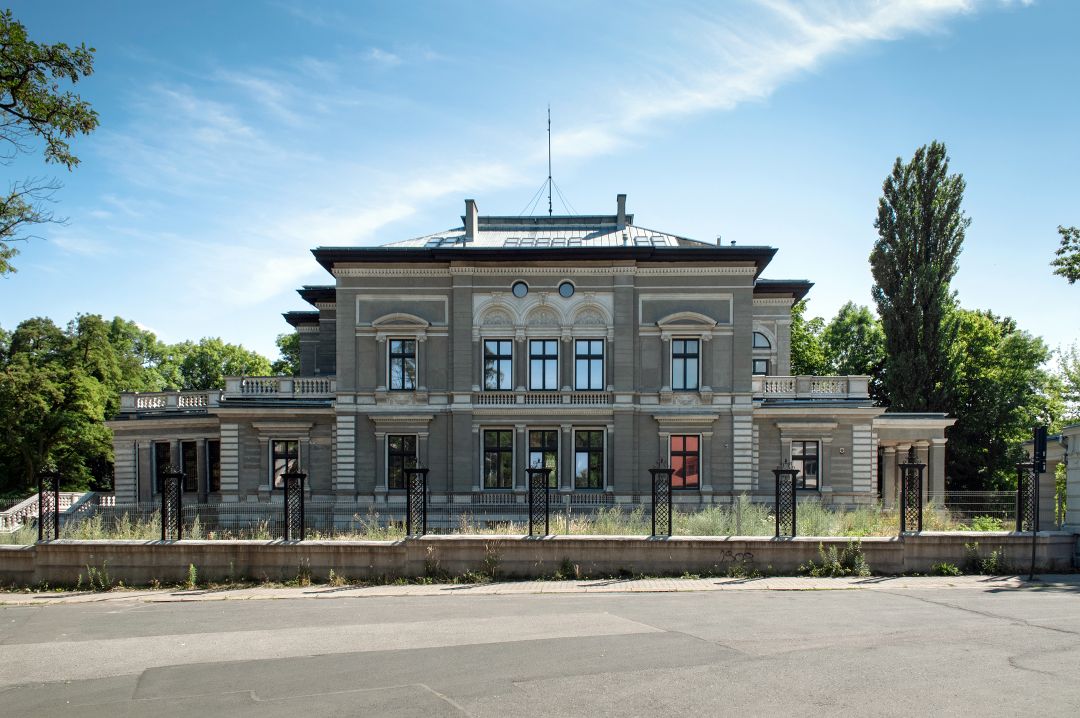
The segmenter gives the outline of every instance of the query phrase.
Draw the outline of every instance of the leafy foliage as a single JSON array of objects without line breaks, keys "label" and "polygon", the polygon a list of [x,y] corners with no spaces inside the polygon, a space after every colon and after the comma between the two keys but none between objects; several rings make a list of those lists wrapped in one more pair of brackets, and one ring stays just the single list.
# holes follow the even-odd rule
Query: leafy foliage
[{"label": "leafy foliage", "polygon": [[950,490],[981,490],[1004,489],[1014,485],[1014,464],[1021,459],[1020,444],[1027,439],[1033,424],[1048,422],[1047,400],[1052,384],[1050,375],[1043,366],[1052,355],[1042,340],[1018,329],[1014,320],[989,313],[956,308],[951,311],[950,320],[956,326],[956,336],[949,353],[949,375],[947,379],[945,409],[958,418],[950,431],[947,472]]},{"label": "leafy foliage", "polygon": [[271,372],[276,375],[295,376],[300,374],[300,337],[298,332],[277,335],[276,344],[281,356],[271,364]]},{"label": "leafy foliage", "polygon": [[806,319],[807,300],[802,300],[792,305],[791,340],[791,372],[796,375],[821,375],[827,372],[827,363],[821,336],[824,329],[824,321],[819,317]]},{"label": "leafy foliage", "polygon": [[851,375],[865,375],[870,377],[870,394],[877,404],[889,404],[884,389],[883,379],[885,360],[885,336],[880,322],[869,308],[857,305],[849,301],[841,307],[837,314],[824,328],[820,337],[828,373],[842,376]]},{"label": "leafy foliage", "polygon": [[[67,141],[75,136],[92,132],[98,126],[98,116],[88,103],[72,92],[60,92],[60,82],[76,83],[93,72],[94,49],[83,45],[73,48],[63,43],[48,45],[30,41],[25,27],[14,18],[10,10],[0,11],[0,144],[7,150],[0,156],[0,160],[8,164],[18,155],[32,151],[30,141],[44,141],[43,155],[46,162],[60,164],[71,170],[80,162]],[[18,252],[9,242],[28,239],[23,230],[33,225],[57,220],[47,206],[59,184],[50,180],[28,179],[11,183],[6,195],[0,195],[0,275],[15,271],[9,262]]]},{"label": "leafy foliage", "polygon": [[879,236],[869,257],[875,283],[872,290],[886,337],[885,389],[894,408],[901,411],[938,411],[944,407],[948,365],[947,351],[954,331],[946,318],[953,303],[949,284],[957,270],[957,260],[970,219],[960,209],[965,183],[961,174],[950,174],[945,144],[937,142],[919,148],[909,163],[897,157],[891,174],[886,178],[875,224]]},{"label": "leafy foliage", "polygon": [[120,317],[108,321],[97,315],[80,315],[63,329],[45,317],[25,320],[10,334],[0,329],[0,492],[24,490],[33,487],[37,471],[47,462],[55,463],[63,475],[67,489],[106,487],[111,479],[112,437],[104,422],[118,413],[120,391],[157,391],[168,387],[197,389],[220,387],[225,375],[269,373],[269,361],[252,351],[214,339],[171,345],[161,343],[153,334]]},{"label": "leafy foliage", "polygon": [[1054,269],[1054,274],[1064,277],[1071,285],[1080,279],[1080,227],[1071,227],[1059,226],[1058,231],[1061,237],[1060,247],[1055,251],[1056,258],[1050,262]]},{"label": "leafy foliage", "polygon": [[867,576],[871,575],[871,571],[862,550],[861,541],[855,540],[849,540],[844,548],[840,549],[831,544],[827,550],[823,544],[819,544],[819,561],[810,560],[805,564],[799,567],[800,572],[812,577],[826,577]]}]

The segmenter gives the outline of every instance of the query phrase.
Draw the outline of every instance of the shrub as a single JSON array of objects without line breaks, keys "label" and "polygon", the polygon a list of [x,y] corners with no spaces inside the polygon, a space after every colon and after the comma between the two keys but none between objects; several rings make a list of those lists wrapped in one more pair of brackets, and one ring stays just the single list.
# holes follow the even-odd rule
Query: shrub
[{"label": "shrub", "polygon": [[980,551],[978,542],[965,544],[965,568],[968,572],[989,575],[1002,575],[1010,572],[1003,547],[999,547],[991,551],[989,555],[983,557]]},{"label": "shrub", "polygon": [[962,570],[954,564],[947,562],[942,562],[933,565],[931,568],[931,574],[938,576],[957,576],[962,575]]},{"label": "shrub", "polygon": [[839,549],[833,544],[826,550],[823,544],[819,544],[819,550],[820,562],[816,562],[812,559],[806,564],[799,567],[800,572],[813,577],[869,576],[871,572],[861,547],[861,541],[855,540],[849,540],[844,548]]}]

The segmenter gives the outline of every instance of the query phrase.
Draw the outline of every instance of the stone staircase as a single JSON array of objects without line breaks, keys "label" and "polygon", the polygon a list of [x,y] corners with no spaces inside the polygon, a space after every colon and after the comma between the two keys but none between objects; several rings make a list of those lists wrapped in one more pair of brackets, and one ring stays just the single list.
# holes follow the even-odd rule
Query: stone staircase
[{"label": "stone staircase", "polygon": [[[36,493],[0,513],[0,533],[13,533],[24,526],[35,524],[38,514],[38,507],[39,495]],[[98,493],[91,492],[59,492],[59,507],[62,523],[69,517],[91,510],[98,502]]]}]

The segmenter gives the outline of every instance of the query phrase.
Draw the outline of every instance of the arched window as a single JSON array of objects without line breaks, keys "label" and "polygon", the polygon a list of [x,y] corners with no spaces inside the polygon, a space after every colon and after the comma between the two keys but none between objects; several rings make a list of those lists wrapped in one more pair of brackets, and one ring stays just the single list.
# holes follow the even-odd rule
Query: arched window
[{"label": "arched window", "polygon": [[767,336],[761,332],[754,331],[753,334],[753,349],[771,349],[771,343]]}]

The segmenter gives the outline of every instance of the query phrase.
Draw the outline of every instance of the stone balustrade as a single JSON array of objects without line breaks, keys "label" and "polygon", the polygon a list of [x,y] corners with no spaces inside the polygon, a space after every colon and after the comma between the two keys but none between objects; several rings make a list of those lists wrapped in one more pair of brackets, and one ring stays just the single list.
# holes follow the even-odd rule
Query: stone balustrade
[{"label": "stone balustrade", "polygon": [[250,398],[334,398],[336,394],[336,377],[331,376],[309,377],[282,377],[227,377],[225,381],[226,386],[222,396],[227,399]]},{"label": "stone balustrade", "polygon": [[482,391],[473,393],[473,404],[480,406],[507,406],[522,405],[526,406],[587,405],[604,405],[612,403],[612,393],[603,391]]},{"label": "stone balustrade", "polygon": [[142,393],[136,392],[125,392],[120,395],[120,413],[171,412],[201,410],[218,406],[221,394],[220,390],[205,390],[203,391],[174,391]]},{"label": "stone balustrade", "polygon": [[869,376],[775,376],[755,375],[752,379],[752,391],[755,398],[768,399],[869,399]]}]

